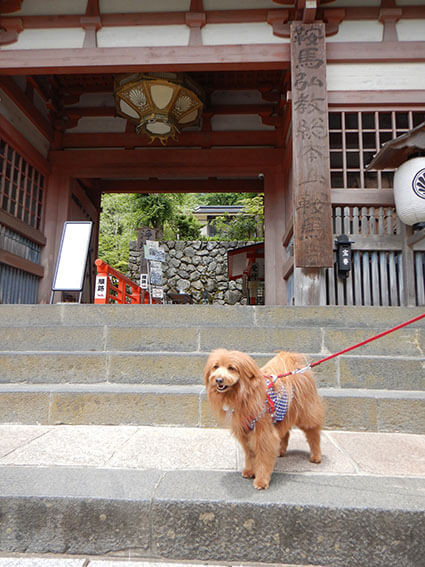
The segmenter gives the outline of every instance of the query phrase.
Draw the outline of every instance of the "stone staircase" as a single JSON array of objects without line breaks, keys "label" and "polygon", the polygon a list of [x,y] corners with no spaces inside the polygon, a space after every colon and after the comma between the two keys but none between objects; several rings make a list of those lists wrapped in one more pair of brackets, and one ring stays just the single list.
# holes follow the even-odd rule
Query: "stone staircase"
[{"label": "stone staircase", "polygon": [[112,559],[145,558],[176,561],[249,562],[253,565],[277,564],[318,565],[325,567],[417,567],[423,566],[425,502],[424,438],[425,424],[425,319],[317,367],[317,383],[328,406],[322,466],[309,464],[301,432],[293,432],[287,457],[278,460],[269,491],[258,492],[240,474],[242,458],[236,442],[216,424],[209,411],[201,376],[208,351],[221,346],[250,352],[260,364],[281,348],[305,353],[310,361],[320,359],[423,313],[419,308],[220,307],[204,305],[129,306],[59,304],[34,306],[0,305],[0,556],[17,553],[107,556]]},{"label": "stone staircase", "polygon": [[[53,305],[0,305],[0,422],[30,424],[101,424],[168,425],[206,427],[216,426],[209,410],[202,382],[202,370],[208,354],[214,348],[223,347],[250,352],[260,365],[280,349],[301,351],[313,362],[423,313],[421,308],[323,307],[293,307],[181,305],[140,306],[57,304]],[[425,319],[421,321],[316,367],[317,383],[328,405],[327,428],[334,429],[425,433]]]}]

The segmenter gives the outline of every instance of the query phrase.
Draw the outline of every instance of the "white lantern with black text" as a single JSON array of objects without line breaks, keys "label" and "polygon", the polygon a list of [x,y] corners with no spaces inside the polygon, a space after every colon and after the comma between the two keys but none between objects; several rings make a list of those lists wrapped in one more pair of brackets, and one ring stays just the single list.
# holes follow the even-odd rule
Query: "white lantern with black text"
[{"label": "white lantern with black text", "polygon": [[419,223],[425,222],[425,157],[414,157],[401,164],[394,174],[394,197],[397,213],[403,223],[407,225],[413,226]]}]

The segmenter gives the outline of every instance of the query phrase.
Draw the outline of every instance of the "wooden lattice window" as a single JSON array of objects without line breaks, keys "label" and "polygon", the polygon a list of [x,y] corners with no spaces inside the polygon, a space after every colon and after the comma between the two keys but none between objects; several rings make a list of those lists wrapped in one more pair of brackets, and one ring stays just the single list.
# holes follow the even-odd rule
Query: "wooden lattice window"
[{"label": "wooden lattice window", "polygon": [[45,183],[45,176],[41,173],[25,159],[10,145],[4,140],[0,138],[0,209],[10,214],[20,220],[36,229],[40,229],[41,225],[43,203]]},{"label": "wooden lattice window", "polygon": [[425,110],[417,111],[389,111],[385,110],[373,111],[350,111],[330,111],[329,116],[331,188],[366,188],[383,189],[392,188],[393,182],[393,170],[375,171],[377,170],[366,171],[366,167],[384,143],[405,133],[425,120]]}]

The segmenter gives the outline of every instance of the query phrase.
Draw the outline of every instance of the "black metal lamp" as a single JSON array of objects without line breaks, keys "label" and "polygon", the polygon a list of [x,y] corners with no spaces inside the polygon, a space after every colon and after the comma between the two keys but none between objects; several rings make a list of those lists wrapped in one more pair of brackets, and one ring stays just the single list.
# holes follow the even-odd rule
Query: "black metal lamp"
[{"label": "black metal lamp", "polygon": [[335,241],[336,247],[336,262],[338,274],[341,278],[346,279],[352,266],[352,252],[351,245],[354,241],[350,241],[347,235],[342,234],[337,237]]}]

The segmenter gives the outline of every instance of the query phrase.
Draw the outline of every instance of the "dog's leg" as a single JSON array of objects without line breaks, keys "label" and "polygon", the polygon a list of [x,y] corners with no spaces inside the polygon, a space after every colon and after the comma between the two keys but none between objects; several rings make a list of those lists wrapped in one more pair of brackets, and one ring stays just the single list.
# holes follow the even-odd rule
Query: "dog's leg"
[{"label": "dog's leg", "polygon": [[285,455],[288,445],[290,434],[290,432],[288,431],[283,435],[281,439],[280,446],[280,451],[279,456],[282,457]]},{"label": "dog's leg", "polygon": [[274,426],[270,424],[262,428],[260,424],[257,424],[258,429],[253,434],[253,439],[255,443],[255,478],[253,484],[255,488],[260,490],[268,488],[276,459],[279,454],[280,442],[280,438]]},{"label": "dog's leg", "polygon": [[245,478],[255,478],[255,456],[254,452],[250,447],[248,442],[248,438],[246,436],[239,439],[239,440],[244,451],[245,457],[245,467],[242,472],[242,476]]},{"label": "dog's leg", "polygon": [[303,430],[305,434],[307,441],[310,447],[310,462],[319,464],[321,461],[322,454],[321,456],[320,439],[320,434],[321,428],[317,426],[316,428],[305,430]]}]

